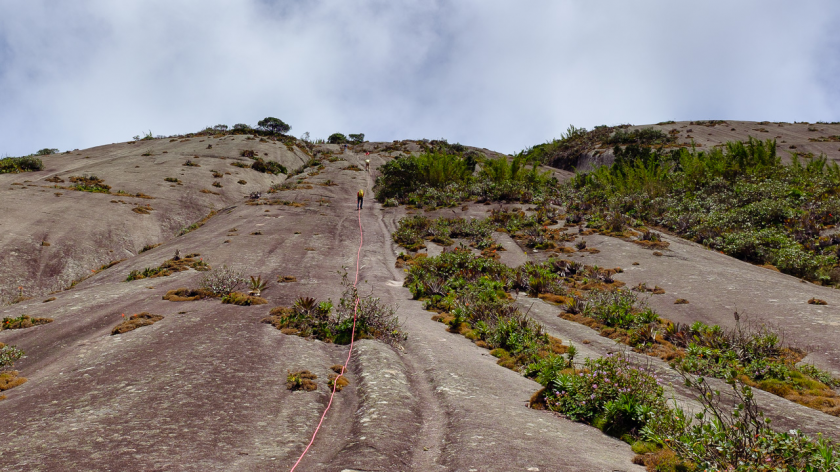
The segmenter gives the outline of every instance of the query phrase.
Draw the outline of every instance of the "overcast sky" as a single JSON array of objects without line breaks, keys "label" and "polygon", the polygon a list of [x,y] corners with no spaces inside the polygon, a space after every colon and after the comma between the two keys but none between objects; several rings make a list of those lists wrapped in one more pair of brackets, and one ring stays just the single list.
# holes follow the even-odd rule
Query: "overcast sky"
[{"label": "overcast sky", "polygon": [[840,1],[810,1],[663,1],[327,0],[286,1],[278,0],[0,0],[0,155],[24,155],[45,147],[64,150],[125,141],[143,132],[164,135],[192,132],[217,124],[255,123],[270,115],[292,124],[291,134],[325,138],[333,132],[365,133],[368,140],[439,138],[511,153],[560,135],[571,124],[589,128],[601,124],[643,124],[669,120],[718,119],[788,121],[840,121]]}]

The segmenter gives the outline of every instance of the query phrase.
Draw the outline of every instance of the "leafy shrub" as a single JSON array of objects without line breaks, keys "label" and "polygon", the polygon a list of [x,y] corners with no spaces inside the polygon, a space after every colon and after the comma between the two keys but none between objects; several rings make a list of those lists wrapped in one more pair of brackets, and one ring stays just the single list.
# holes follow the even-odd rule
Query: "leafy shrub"
[{"label": "leafy shrub", "polygon": [[676,141],[676,138],[667,134],[660,130],[652,128],[642,128],[633,130],[628,132],[622,129],[618,129],[605,141],[607,144],[620,145],[627,145],[631,144],[642,145],[657,145],[668,144]]},{"label": "leafy shrub", "polygon": [[360,133],[356,134],[350,134],[348,135],[349,139],[349,142],[355,144],[362,144],[364,141],[365,136],[364,133]]},{"label": "leafy shrub", "polygon": [[622,290],[608,291],[594,290],[586,297],[581,314],[594,319],[610,327],[617,327],[627,329],[642,326],[659,320],[659,316],[649,308],[643,306],[636,293],[629,290]]},{"label": "leafy shrub", "polygon": [[211,270],[203,276],[199,284],[200,288],[204,290],[220,296],[225,296],[241,287],[245,284],[245,279],[241,271],[236,270],[223,265],[222,267]]},{"label": "leafy shrub", "polygon": [[255,170],[263,173],[278,174],[287,174],[288,172],[286,167],[274,161],[266,161],[260,158],[256,158],[250,167]]},{"label": "leafy shrub", "polygon": [[405,201],[409,194],[425,187],[441,189],[450,183],[457,183],[465,181],[472,171],[465,160],[456,155],[448,154],[426,153],[418,156],[407,156],[390,161],[380,168],[381,175],[377,177],[374,189],[377,201],[384,201],[390,198],[394,198],[400,201]]},{"label": "leafy shrub", "polygon": [[704,409],[691,420],[681,408],[677,408],[667,417],[675,420],[648,425],[643,432],[646,438],[676,451],[678,455],[693,462],[703,470],[753,471],[758,470],[811,471],[827,471],[840,469],[840,453],[835,444],[820,437],[813,439],[796,430],[777,432],[770,428],[769,423],[757,405],[751,387],[737,382],[732,375],[725,378],[732,389],[728,394],[714,389],[701,377],[696,378],[683,375],[687,386],[695,390]]},{"label": "leafy shrub", "polygon": [[44,170],[43,162],[39,159],[32,156],[26,156],[22,157],[8,157],[0,159],[0,174],[9,173],[17,173]]},{"label": "leafy shrub", "polygon": [[45,148],[36,152],[35,155],[41,156],[57,154],[59,150],[55,148]]},{"label": "leafy shrub", "polygon": [[546,375],[540,378],[545,388],[545,397],[548,408],[562,413],[575,421],[579,421],[594,425],[606,433],[619,438],[626,438],[629,442],[640,437],[641,430],[651,421],[659,418],[667,409],[664,392],[658,380],[644,367],[634,364],[623,354],[609,354],[605,357],[594,359],[587,359],[580,370],[555,370],[553,375]]}]

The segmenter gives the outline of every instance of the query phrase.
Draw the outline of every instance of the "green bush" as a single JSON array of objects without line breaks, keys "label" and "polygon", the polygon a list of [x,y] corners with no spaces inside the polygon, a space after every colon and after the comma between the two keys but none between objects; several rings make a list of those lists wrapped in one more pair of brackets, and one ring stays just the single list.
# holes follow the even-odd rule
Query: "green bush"
[{"label": "green bush", "polygon": [[640,437],[640,432],[649,422],[666,415],[668,409],[664,396],[664,392],[657,379],[643,367],[635,365],[624,355],[609,354],[605,357],[594,359],[587,359],[580,370],[566,372],[557,368],[553,369],[553,376],[549,373],[538,378],[546,389],[545,397],[548,408],[562,413],[573,420],[592,424],[608,434],[621,438],[626,438],[629,442]]},{"label": "green bush", "polygon": [[253,164],[252,162],[251,168],[259,172],[273,174],[288,174],[288,170],[282,165],[274,161],[267,161],[260,158],[255,158]]},{"label": "green bush", "polygon": [[357,134],[350,134],[348,135],[350,143],[357,144],[362,144],[364,141],[365,136],[364,133],[359,133]]},{"label": "green bush", "polygon": [[638,327],[659,321],[659,316],[649,308],[643,306],[636,293],[628,290],[603,291],[599,290],[594,290],[586,296],[581,314],[594,319],[609,327],[616,327],[626,329]]},{"label": "green bush", "polygon": [[38,171],[43,170],[44,166],[41,160],[32,156],[26,156],[22,157],[7,157],[0,160],[0,174],[7,173],[18,173],[32,171]]},{"label": "green bush", "polygon": [[376,199],[382,202],[392,197],[404,203],[411,193],[424,188],[440,189],[451,183],[461,183],[466,181],[472,172],[466,161],[457,155],[447,154],[432,153],[403,157],[388,162],[378,170],[382,173],[376,180],[374,188]]}]

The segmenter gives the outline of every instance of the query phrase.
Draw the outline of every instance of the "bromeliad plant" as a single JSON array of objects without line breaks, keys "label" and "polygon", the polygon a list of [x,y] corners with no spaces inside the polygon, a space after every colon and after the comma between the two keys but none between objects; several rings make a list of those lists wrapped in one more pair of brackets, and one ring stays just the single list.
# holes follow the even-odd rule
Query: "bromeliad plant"
[{"label": "bromeliad plant", "polygon": [[255,277],[250,275],[249,285],[250,289],[249,295],[260,297],[261,291],[265,289],[267,285],[267,281],[263,281],[260,276]]}]

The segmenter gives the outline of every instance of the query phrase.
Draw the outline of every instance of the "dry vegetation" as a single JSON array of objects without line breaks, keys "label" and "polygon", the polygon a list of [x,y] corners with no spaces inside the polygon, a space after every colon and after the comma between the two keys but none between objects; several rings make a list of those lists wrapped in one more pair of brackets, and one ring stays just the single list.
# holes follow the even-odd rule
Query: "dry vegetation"
[{"label": "dry vegetation", "polygon": [[144,313],[134,314],[126,318],[125,314],[122,315],[124,319],[121,323],[112,329],[111,335],[123,334],[141,327],[151,325],[165,318],[160,315],[151,314],[147,312],[142,312]]}]

